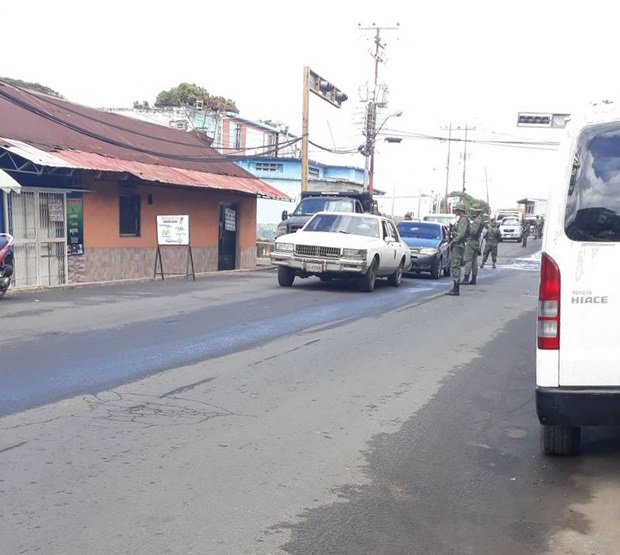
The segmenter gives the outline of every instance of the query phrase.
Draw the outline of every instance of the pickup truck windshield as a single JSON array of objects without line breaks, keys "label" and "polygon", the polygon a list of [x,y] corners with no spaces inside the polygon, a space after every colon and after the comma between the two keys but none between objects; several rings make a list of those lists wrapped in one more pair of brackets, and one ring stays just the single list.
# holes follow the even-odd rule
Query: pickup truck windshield
[{"label": "pickup truck windshield", "polygon": [[333,212],[355,212],[355,206],[353,200],[345,198],[341,199],[330,199],[318,197],[309,197],[302,200],[293,213],[292,216],[305,216],[312,215],[318,212],[326,211]]}]

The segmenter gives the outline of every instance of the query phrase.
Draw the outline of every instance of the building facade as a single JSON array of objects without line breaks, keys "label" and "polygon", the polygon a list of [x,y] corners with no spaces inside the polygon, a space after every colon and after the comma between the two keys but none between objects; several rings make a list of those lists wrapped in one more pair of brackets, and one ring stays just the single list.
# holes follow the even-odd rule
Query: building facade
[{"label": "building facade", "polygon": [[[19,189],[2,187],[0,201],[0,229],[15,236],[15,287],[32,287],[153,277],[156,254],[159,246],[163,268],[168,275],[186,272],[190,246],[196,272],[255,267],[256,256],[256,204],[258,196],[283,200],[286,195],[237,166],[208,145],[204,136],[142,122],[8,86],[0,83],[0,168],[19,185]],[[185,247],[158,244],[157,215],[185,215],[190,220],[190,245]]]}]

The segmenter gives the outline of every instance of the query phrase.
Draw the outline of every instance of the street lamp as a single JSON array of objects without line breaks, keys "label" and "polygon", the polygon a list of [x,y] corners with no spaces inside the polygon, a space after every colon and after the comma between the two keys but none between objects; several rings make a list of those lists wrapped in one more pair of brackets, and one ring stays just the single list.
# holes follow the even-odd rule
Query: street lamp
[{"label": "street lamp", "polygon": [[[377,129],[375,126],[376,118],[376,104],[369,101],[367,113],[366,138],[366,143],[360,146],[358,150],[365,156],[364,181],[364,187],[372,196],[374,189],[374,160],[376,139],[379,134],[389,119],[402,116],[403,111],[397,111],[387,116]],[[396,141],[387,141],[391,143]]]}]

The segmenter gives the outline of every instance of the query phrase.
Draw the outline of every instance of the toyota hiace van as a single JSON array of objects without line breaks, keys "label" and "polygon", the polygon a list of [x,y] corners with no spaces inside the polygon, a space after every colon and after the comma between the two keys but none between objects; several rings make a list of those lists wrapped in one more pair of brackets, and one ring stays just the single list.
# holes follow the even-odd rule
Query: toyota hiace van
[{"label": "toyota hiace van", "polygon": [[536,368],[536,406],[541,428],[542,452],[553,455],[570,455],[579,451],[581,426],[620,425],[620,333],[617,327],[620,305],[620,121],[607,121],[592,121],[581,124],[571,131],[564,152],[565,167],[562,176],[552,188],[548,205],[542,251],[538,315]]}]

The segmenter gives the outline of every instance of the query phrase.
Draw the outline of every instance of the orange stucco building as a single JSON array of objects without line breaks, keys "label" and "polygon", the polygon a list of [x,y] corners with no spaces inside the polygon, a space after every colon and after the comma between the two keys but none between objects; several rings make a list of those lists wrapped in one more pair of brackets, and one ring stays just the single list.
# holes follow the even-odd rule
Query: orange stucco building
[{"label": "orange stucco building", "polygon": [[[155,258],[158,247],[156,219],[158,215],[187,215],[190,222],[190,244],[195,272],[254,267],[256,259],[256,197],[286,199],[284,194],[234,164],[209,146],[209,140],[203,136],[127,118],[12,87],[0,83],[0,168],[21,184],[21,195],[14,191],[3,191],[0,229],[15,236],[15,283],[16,287],[39,286],[153,277]],[[185,273],[188,259],[188,247],[160,246],[162,266],[167,274]]]}]

